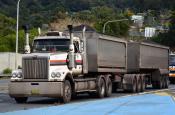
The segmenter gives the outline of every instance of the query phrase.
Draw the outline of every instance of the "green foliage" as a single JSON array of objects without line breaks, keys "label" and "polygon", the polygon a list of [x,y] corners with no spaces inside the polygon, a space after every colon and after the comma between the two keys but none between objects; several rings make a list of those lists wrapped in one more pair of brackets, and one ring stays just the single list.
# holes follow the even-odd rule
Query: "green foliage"
[{"label": "green foliage", "polygon": [[[175,0],[125,0],[25,0],[20,2],[20,25],[22,25],[27,24],[25,23],[31,24],[32,27],[37,27],[44,23],[49,23],[50,21],[61,17],[57,17],[61,11],[64,15],[64,13],[67,12],[70,14],[75,12],[79,12],[87,10],[91,10],[93,7],[97,8],[95,12],[99,14],[99,17],[106,15],[111,15],[109,14],[105,14],[105,11],[109,12],[102,6],[104,6],[109,7],[115,10],[117,9],[118,10],[122,11],[127,8],[129,8],[133,11],[138,12],[142,12],[146,11],[150,9],[158,11],[161,11],[165,9],[169,9],[171,10],[175,8]],[[1,0],[0,3],[0,13],[2,13],[6,15],[11,17],[16,18],[16,10],[17,0]],[[98,13],[98,9],[102,9],[104,8],[104,12],[100,12],[102,13],[102,15]],[[87,13],[88,12],[84,12],[79,14],[81,15],[85,15],[83,13]],[[102,7],[103,7],[103,8],[99,8]],[[89,16],[88,19],[89,21]]]},{"label": "green foliage", "polygon": [[[73,19],[75,20],[79,20],[86,21],[93,23],[95,25],[93,25],[97,32],[102,33],[103,27],[105,23],[105,22],[113,20],[123,19],[127,17],[123,14],[119,13],[118,11],[108,7],[104,6],[100,7],[94,7],[89,10],[86,10],[78,12],[73,15]],[[129,27],[129,22],[127,21],[124,21],[120,22],[115,22],[107,24],[105,33],[106,34],[114,36],[127,36]]]},{"label": "green foliage", "polygon": [[14,28],[15,26],[15,20],[11,18],[7,17],[4,15],[0,14],[0,50],[1,52],[12,51],[14,42],[12,35],[13,34],[15,34]]},{"label": "green foliage", "polygon": [[172,50],[175,50],[175,37],[174,39],[175,33],[175,11],[173,11],[171,17],[170,18],[170,22],[169,31],[166,33],[161,33],[155,38],[153,38],[153,41],[157,42],[161,44],[169,46]]},{"label": "green foliage", "polygon": [[13,71],[9,68],[7,68],[3,70],[3,74],[11,74],[12,72]]},{"label": "green foliage", "polygon": [[[0,52],[13,52],[15,51],[16,43],[16,34],[15,29],[16,31],[15,24],[15,20],[11,18],[7,17],[4,15],[0,14]],[[25,37],[24,32],[23,30],[19,30],[19,51],[22,52],[24,47]],[[32,41],[32,40],[38,33],[37,34],[37,29],[31,29],[30,34],[30,39],[31,37],[30,41]]]},{"label": "green foliage", "polygon": [[[94,19],[96,20],[94,26],[96,30],[100,33],[102,33],[103,27],[104,25],[107,21],[116,20],[127,18],[125,16],[118,13],[117,11],[107,7],[97,7],[92,9],[92,14],[95,15],[96,18]],[[120,22],[115,22],[109,23],[106,25],[106,29],[104,30],[106,30],[104,34],[106,34],[114,36],[127,36],[129,27],[129,23],[127,21],[124,21]]]},{"label": "green foliage", "polygon": [[[20,15],[19,20],[20,24],[19,39],[19,52],[23,52],[25,37],[24,33],[21,27],[25,24],[29,24],[31,28],[30,33],[30,45],[32,40],[37,34],[37,29],[34,28],[40,27],[44,24],[48,24],[53,21],[59,19],[71,18],[74,20],[78,20],[90,22],[98,32],[102,33],[102,28],[103,30],[104,23],[110,20],[116,20],[120,19],[127,18],[136,12],[141,12],[150,11],[150,17],[159,17],[160,13],[167,9],[171,10],[175,8],[175,0],[118,0],[26,0],[20,2]],[[15,51],[16,35],[16,10],[17,0],[1,0],[0,3],[0,52]],[[122,22],[115,22],[107,24],[105,34],[116,36],[127,36],[130,23],[127,20]],[[172,47],[175,43],[174,36],[174,13],[171,18],[170,30],[169,32],[158,35],[158,37],[153,39],[153,40],[158,42]],[[156,23],[150,23],[150,25],[156,25]]]}]

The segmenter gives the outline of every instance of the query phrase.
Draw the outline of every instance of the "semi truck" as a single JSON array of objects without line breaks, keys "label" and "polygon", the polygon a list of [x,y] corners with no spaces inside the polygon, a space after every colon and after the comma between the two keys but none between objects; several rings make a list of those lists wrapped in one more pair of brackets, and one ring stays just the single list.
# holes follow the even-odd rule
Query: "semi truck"
[{"label": "semi truck", "polygon": [[174,53],[170,53],[169,66],[169,79],[171,83],[175,84],[175,54]]},{"label": "semi truck", "polygon": [[98,33],[91,28],[90,27],[81,25],[82,26],[72,27],[70,24],[68,27],[69,29],[63,33],[50,32],[46,35],[39,36],[35,38],[33,42],[32,53],[27,52],[27,54],[22,57],[22,69],[14,70],[12,73],[11,81],[9,84],[9,95],[16,100],[17,103],[25,103],[29,97],[34,96],[40,96],[58,98],[61,102],[66,103],[70,102],[72,97],[80,93],[87,93],[91,95],[95,96],[99,98],[109,97],[114,92],[118,89],[122,89],[133,93],[138,92],[143,92],[147,85],[152,85],[153,88],[158,89],[167,88],[168,86],[169,49],[168,47],[156,44],[144,42],[139,42],[129,41],[115,37],[110,36],[101,34]]}]

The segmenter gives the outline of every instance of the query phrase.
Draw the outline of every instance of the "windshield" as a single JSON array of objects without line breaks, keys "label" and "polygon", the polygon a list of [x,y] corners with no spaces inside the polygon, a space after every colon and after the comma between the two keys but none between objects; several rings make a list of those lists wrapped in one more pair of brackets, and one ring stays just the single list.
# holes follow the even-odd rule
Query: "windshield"
[{"label": "windshield", "polygon": [[61,52],[59,51],[63,52],[67,52],[69,49],[70,40],[68,39],[36,39],[38,40],[34,40],[33,48],[33,52]]},{"label": "windshield", "polygon": [[175,55],[170,55],[170,61],[169,59],[170,64],[168,65],[172,66],[175,66]]}]

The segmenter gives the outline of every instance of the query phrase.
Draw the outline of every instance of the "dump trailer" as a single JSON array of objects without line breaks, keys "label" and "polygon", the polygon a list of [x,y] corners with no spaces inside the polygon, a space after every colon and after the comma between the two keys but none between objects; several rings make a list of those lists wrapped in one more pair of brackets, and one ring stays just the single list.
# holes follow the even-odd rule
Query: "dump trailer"
[{"label": "dump trailer", "polygon": [[117,89],[122,89],[125,91],[134,92],[140,92],[144,91],[147,85],[152,85],[153,88],[159,89],[168,87],[168,70],[169,48],[167,47],[151,43],[141,42],[132,42],[122,39],[115,37],[100,34],[96,32],[91,28],[87,26],[79,26],[72,29],[72,26],[68,26],[69,30],[64,32],[64,34],[49,34],[45,36],[39,36],[34,39],[33,46],[33,52],[24,56],[22,60],[22,69],[12,71],[11,83],[9,85],[9,95],[13,98],[15,98],[16,102],[21,103],[26,102],[28,97],[33,96],[45,96],[50,97],[59,98],[61,102],[66,103],[70,101],[72,97],[79,93],[89,93],[89,94],[100,98],[107,97],[111,96],[112,91],[117,91]]}]

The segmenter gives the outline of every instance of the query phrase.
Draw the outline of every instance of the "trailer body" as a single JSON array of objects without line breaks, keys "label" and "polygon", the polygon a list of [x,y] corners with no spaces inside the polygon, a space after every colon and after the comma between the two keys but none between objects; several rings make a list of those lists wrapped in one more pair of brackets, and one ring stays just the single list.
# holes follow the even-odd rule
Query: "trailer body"
[{"label": "trailer body", "polygon": [[[155,70],[155,69],[166,70],[165,73],[169,72],[168,71],[169,61],[169,48],[164,46],[153,43],[141,42],[140,43],[136,42],[129,42],[123,39],[104,35],[101,35],[95,32],[87,32],[86,35],[87,50],[87,54],[86,56],[88,60],[87,59],[88,72],[113,72],[124,73],[135,72],[146,69]],[[76,34],[75,32],[75,37],[76,35],[81,38],[81,34]]]}]

